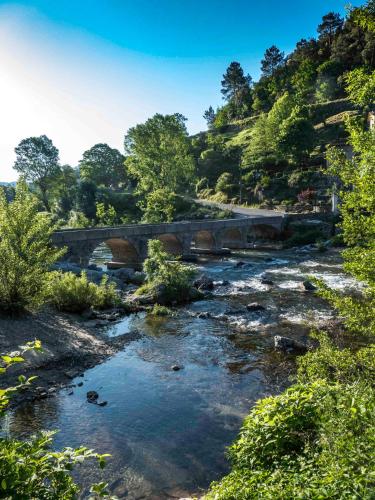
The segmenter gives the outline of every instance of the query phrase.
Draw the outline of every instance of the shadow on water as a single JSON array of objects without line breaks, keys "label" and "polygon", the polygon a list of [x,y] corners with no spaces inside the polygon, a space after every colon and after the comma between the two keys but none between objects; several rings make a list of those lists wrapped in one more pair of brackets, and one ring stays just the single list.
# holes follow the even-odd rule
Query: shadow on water
[{"label": "shadow on water", "polygon": [[[325,304],[312,294],[301,291],[300,286],[306,274],[318,274],[331,283],[342,287],[343,279],[338,254],[300,255],[290,252],[244,252],[225,260],[206,260],[197,267],[215,280],[227,280],[229,284],[215,287],[213,299],[198,302],[177,310],[174,317],[156,318],[144,313],[131,315],[104,329],[108,336],[122,335],[137,330],[143,335],[140,339],[129,344],[124,350],[102,364],[85,372],[84,377],[72,382],[83,382],[83,386],[60,391],[56,398],[39,401],[17,409],[8,420],[8,429],[16,435],[26,436],[39,429],[60,429],[55,439],[55,447],[84,445],[113,455],[103,473],[84,463],[77,473],[77,479],[83,485],[85,497],[89,483],[103,479],[110,484],[110,490],[120,498],[169,498],[187,495],[205,488],[228,470],[224,450],[235,438],[244,417],[258,398],[281,391],[288,383],[288,376],[293,369],[293,361],[273,351],[273,337],[276,333],[306,340],[312,321],[326,321],[332,314]],[[100,400],[109,403],[103,407],[86,403],[86,393],[90,390],[98,391]],[[265,311],[249,312],[245,306],[250,302],[258,302],[265,306]],[[274,285],[264,285],[261,281],[265,273]],[[198,312],[208,312],[212,315],[207,319],[197,317]],[[172,370],[173,364],[181,367],[179,371]]]}]

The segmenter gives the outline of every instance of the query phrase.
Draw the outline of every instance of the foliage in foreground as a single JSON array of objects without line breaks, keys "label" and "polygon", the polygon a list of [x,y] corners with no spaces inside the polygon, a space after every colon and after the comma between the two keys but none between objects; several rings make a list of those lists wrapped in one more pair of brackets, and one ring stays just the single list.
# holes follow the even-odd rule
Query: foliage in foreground
[{"label": "foliage in foreground", "polygon": [[375,399],[374,388],[362,380],[347,385],[331,384],[323,379],[309,384],[296,384],[280,396],[260,400],[245,422],[238,439],[230,449],[230,455],[233,465],[233,471],[219,483],[214,483],[206,499],[289,499],[293,498],[316,499],[373,499],[375,460],[373,451],[375,446]]},{"label": "foliage in foreground", "polygon": [[4,193],[0,191],[0,310],[6,313],[18,313],[29,307],[33,308],[42,304],[46,294],[49,268],[64,252],[51,247],[50,239],[54,229],[49,215],[38,211],[38,201],[29,191],[25,183],[22,179],[17,185],[14,201],[7,202]]},{"label": "foliage in foreground", "polygon": [[148,245],[148,258],[144,261],[143,269],[146,275],[146,284],[141,287],[138,291],[139,294],[145,294],[149,293],[159,295],[158,299],[163,301],[164,304],[183,303],[189,300],[192,288],[191,284],[195,273],[193,268],[180,263],[173,256],[168,254],[165,250],[162,242],[158,240],[149,240]]},{"label": "foliage in foreground", "polygon": [[[245,421],[239,437],[229,450],[233,469],[221,482],[212,484],[207,499],[319,499],[374,499],[375,486],[375,346],[372,342],[363,348],[338,348],[324,334],[318,333],[320,348],[299,358],[298,382],[281,395],[260,400]],[[362,283],[363,289],[355,295],[342,294],[321,284],[320,294],[338,311],[347,331],[353,334],[362,334],[367,341],[374,334],[375,300],[375,130],[364,131],[357,122],[349,122],[348,129],[356,157],[349,161],[341,150],[331,149],[329,157],[333,172],[341,178],[341,206],[343,238],[347,247],[343,252],[345,270]],[[362,72],[353,72],[348,78],[350,95],[353,100],[366,99],[375,100],[375,80],[369,77],[364,87]],[[358,91],[365,87],[365,95]]]},{"label": "foliage in foreground", "polygon": [[118,304],[120,299],[115,287],[114,283],[108,283],[108,277],[104,276],[100,285],[90,282],[84,272],[79,277],[70,272],[67,273],[55,272],[51,274],[51,279],[49,288],[50,302],[60,311],[76,313],[82,312],[91,307],[102,309],[112,307]]},{"label": "foliage in foreground", "polygon": [[[59,452],[51,449],[53,432],[42,432],[25,441],[23,441],[7,437],[0,437],[0,497],[10,499],[32,499],[55,500],[59,499],[69,500],[77,498],[79,491],[79,487],[73,480],[71,473],[75,466],[87,459],[94,459],[98,461],[100,468],[104,467],[106,455],[100,455],[84,447],[76,449],[68,447]],[[1,356],[0,373],[5,373],[9,367],[16,363],[22,362],[24,353],[31,349],[42,350],[39,340],[21,347],[19,352]],[[30,384],[35,377],[27,379],[20,375],[18,385],[10,388],[0,389],[0,417],[5,416],[10,397],[19,390]],[[92,499],[108,497],[105,483],[100,483],[91,487]]]}]

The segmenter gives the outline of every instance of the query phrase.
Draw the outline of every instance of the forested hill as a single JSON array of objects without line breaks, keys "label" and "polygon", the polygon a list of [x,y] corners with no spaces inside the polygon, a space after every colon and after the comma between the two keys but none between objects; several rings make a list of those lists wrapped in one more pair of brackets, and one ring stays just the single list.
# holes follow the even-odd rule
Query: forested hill
[{"label": "forested hill", "polygon": [[[324,176],[325,153],[329,145],[346,143],[345,119],[347,115],[357,115],[365,121],[373,104],[366,94],[366,88],[375,65],[375,34],[357,22],[361,10],[351,9],[345,20],[332,11],[326,14],[317,28],[317,37],[299,41],[292,53],[286,55],[274,45],[267,49],[261,62],[261,79],[254,83],[250,75],[246,75],[240,63],[232,61],[221,80],[221,90],[225,104],[216,110],[211,107],[204,113],[209,129],[193,137],[192,142],[199,180],[196,189],[199,196],[224,201],[231,199],[245,203],[258,203],[291,205],[299,201],[308,201],[314,198],[322,204],[327,200],[330,192],[329,180]],[[348,88],[362,95],[355,106],[347,97]]]}]

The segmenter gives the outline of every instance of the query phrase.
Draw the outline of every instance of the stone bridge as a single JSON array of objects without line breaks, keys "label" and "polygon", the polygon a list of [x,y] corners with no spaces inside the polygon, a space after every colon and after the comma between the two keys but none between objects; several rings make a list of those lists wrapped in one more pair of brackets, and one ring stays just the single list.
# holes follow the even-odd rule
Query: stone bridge
[{"label": "stone bridge", "polygon": [[55,232],[52,239],[54,246],[68,248],[63,259],[87,266],[94,250],[103,243],[109,247],[112,253],[114,263],[122,264],[133,267],[139,267],[147,255],[147,242],[151,239],[158,239],[163,242],[167,251],[172,254],[185,256],[191,254],[194,249],[214,253],[226,248],[232,249],[247,248],[250,242],[258,238],[277,238],[283,228],[285,220],[284,214],[275,214],[277,215],[255,216],[235,219],[188,221],[158,224],[143,224],[81,229],[68,229]]}]

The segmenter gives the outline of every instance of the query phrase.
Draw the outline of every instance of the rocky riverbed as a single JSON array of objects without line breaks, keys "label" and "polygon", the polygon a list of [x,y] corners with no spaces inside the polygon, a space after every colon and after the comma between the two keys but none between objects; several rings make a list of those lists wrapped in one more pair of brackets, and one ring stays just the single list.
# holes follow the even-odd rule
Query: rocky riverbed
[{"label": "rocky riverbed", "polygon": [[[48,312],[25,319],[0,323],[0,339],[8,343],[7,350],[18,343],[40,337],[46,348],[47,363],[41,361],[37,373],[47,384],[52,372],[57,381],[63,372],[65,388],[49,393],[47,386],[41,388],[47,395],[17,407],[4,424],[4,432],[25,436],[41,428],[60,429],[55,442],[55,447],[83,445],[113,454],[104,472],[83,465],[76,478],[83,485],[85,498],[91,481],[105,480],[120,499],[169,499],[198,494],[228,470],[224,452],[237,434],[243,418],[258,398],[279,392],[290,383],[289,377],[294,371],[295,356],[314,346],[308,335],[312,325],[333,326],[337,320],[326,304],[314,294],[308,276],[315,275],[337,289],[357,286],[343,274],[338,251],[318,252],[312,248],[276,252],[254,251],[241,252],[228,257],[207,258],[197,263],[198,286],[207,298],[172,310],[172,316],[158,317],[143,311],[118,318],[112,311],[107,317],[75,318]],[[28,367],[37,369],[38,362],[33,360]]]}]

